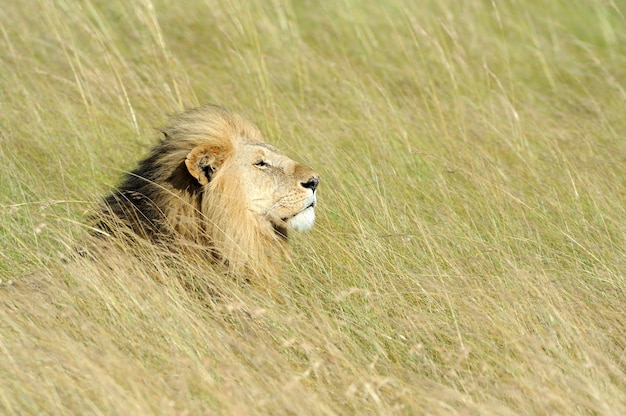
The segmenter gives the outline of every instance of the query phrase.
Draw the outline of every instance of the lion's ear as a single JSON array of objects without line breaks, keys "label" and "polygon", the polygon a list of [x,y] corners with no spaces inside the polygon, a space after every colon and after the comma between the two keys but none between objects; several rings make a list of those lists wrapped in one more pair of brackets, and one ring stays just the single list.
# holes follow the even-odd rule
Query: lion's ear
[{"label": "lion's ear", "polygon": [[186,157],[185,164],[190,174],[202,185],[207,185],[211,180],[214,173],[222,164],[226,155],[226,150],[221,146],[201,145],[194,148]]}]

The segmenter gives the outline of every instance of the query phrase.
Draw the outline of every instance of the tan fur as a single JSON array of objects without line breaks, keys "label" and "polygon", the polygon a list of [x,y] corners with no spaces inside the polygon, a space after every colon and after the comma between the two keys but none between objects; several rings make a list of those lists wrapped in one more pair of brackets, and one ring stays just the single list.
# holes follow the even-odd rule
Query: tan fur
[{"label": "tan fur", "polygon": [[125,226],[134,233],[170,247],[204,250],[207,260],[224,264],[232,271],[255,275],[273,273],[276,266],[287,253],[287,228],[308,229],[313,224],[315,197],[319,176],[311,169],[295,162],[271,146],[264,143],[261,133],[255,126],[238,115],[216,106],[203,106],[186,112],[172,118],[168,126],[162,130],[164,138],[140,164],[136,170],[128,174],[117,191],[105,199],[99,225],[106,234],[116,234]]}]

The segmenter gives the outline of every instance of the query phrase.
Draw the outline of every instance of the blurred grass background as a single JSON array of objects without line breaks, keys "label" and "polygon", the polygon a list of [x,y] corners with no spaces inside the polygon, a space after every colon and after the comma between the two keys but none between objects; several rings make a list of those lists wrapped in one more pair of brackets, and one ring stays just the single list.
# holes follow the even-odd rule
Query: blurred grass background
[{"label": "blurred grass background", "polygon": [[[341,1],[253,2],[234,0],[151,1],[37,0],[5,3],[0,9],[0,406],[2,414],[517,414],[626,414],[626,243],[626,45],[626,5],[611,1]],[[269,142],[322,173],[318,221],[313,231],[292,239],[294,257],[273,296],[234,283],[212,269],[144,247],[141,256],[118,253],[99,261],[72,258],[72,251],[87,232],[89,211],[151,147],[168,115],[202,103],[216,103],[243,114],[260,126]],[[220,287],[219,300],[189,290],[188,284]]]}]

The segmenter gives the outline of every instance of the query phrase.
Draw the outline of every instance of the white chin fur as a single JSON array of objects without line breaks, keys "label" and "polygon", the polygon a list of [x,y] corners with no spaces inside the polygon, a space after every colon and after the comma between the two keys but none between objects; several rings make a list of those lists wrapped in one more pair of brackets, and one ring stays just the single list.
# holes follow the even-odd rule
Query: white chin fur
[{"label": "white chin fur", "polygon": [[315,220],[315,215],[314,208],[310,207],[292,218],[287,222],[290,228],[294,229],[301,232],[303,231],[307,231],[312,228]]}]

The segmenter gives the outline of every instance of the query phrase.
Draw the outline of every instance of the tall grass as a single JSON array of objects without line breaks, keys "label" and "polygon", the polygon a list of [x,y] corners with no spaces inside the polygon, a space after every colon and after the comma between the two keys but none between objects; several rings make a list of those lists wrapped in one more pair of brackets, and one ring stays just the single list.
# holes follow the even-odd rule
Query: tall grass
[{"label": "tall grass", "polygon": [[[153,1],[42,0],[4,4],[0,15],[0,414],[45,414],[626,414],[626,139],[626,11],[620,1],[431,1],[343,2]],[[293,258],[272,295],[238,284],[213,268],[145,246],[96,260],[75,258],[73,252],[88,232],[90,209],[153,144],[166,115],[205,102],[221,104],[254,120],[273,144],[322,173],[318,222],[311,234],[293,236]]]}]

